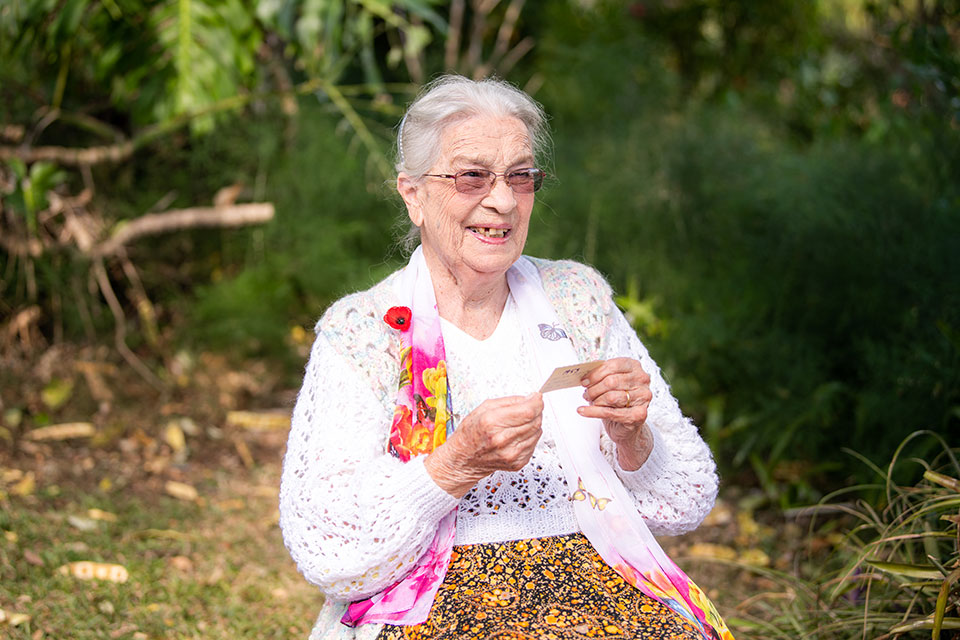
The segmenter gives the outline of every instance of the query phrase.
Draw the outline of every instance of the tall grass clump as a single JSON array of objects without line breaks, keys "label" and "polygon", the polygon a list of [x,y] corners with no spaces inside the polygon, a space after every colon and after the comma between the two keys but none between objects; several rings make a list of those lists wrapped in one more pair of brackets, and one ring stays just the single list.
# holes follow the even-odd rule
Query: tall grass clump
[{"label": "tall grass clump", "polygon": [[[955,638],[960,628],[960,483],[960,469],[955,450],[933,432],[916,432],[905,439],[885,469],[863,459],[879,482],[838,491],[826,498],[812,513],[825,512],[844,523],[839,543],[831,557],[810,565],[822,567],[806,575],[791,575],[761,569],[779,588],[758,594],[740,606],[741,626],[761,632],[768,638],[815,638],[822,640],[860,638],[883,640],[894,638]],[[933,442],[940,453],[924,458],[906,459],[905,446],[922,437]],[[903,485],[895,479],[905,471],[902,466],[918,466],[922,471],[921,481]],[[811,540],[817,538],[815,525],[811,525]]]}]

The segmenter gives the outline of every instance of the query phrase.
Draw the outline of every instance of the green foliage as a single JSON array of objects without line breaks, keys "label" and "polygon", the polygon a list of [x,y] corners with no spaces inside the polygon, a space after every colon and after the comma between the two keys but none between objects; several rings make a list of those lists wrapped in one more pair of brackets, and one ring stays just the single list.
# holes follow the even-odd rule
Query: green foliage
[{"label": "green foliage", "polygon": [[400,206],[387,201],[385,188],[367,187],[364,158],[355,154],[355,147],[343,133],[336,130],[336,120],[325,114],[322,107],[304,100],[302,105],[308,125],[303,128],[294,147],[284,154],[271,169],[273,186],[265,194],[276,203],[277,217],[259,236],[247,234],[239,254],[250,256],[259,243],[259,258],[243,261],[247,266],[236,277],[199,289],[187,333],[193,339],[214,344],[246,347],[250,352],[285,354],[284,341],[293,325],[312,326],[326,306],[346,293],[368,286],[394,269],[397,261],[384,262],[384,257],[393,252],[393,230]]},{"label": "green foliage", "polygon": [[[214,124],[210,111],[264,83],[263,61],[274,73],[290,60],[310,77],[334,82],[357,67],[358,57],[364,79],[375,86],[384,82],[373,52],[379,38],[399,32],[407,54],[416,54],[431,41],[431,29],[443,32],[445,23],[426,1],[411,0],[389,3],[370,0],[274,0],[253,4],[244,0],[69,0],[59,6],[48,0],[22,0],[0,10],[0,60],[23,60],[38,76],[18,79],[39,87],[53,108],[69,105],[77,109],[106,98],[112,108],[131,117],[139,125],[168,122],[178,115],[195,114],[190,122],[195,132],[209,132]],[[13,65],[0,76],[16,77],[20,65]],[[283,49],[272,54],[264,46]],[[430,27],[409,20],[426,20]]]},{"label": "green foliage", "polygon": [[958,135],[953,127],[907,119],[880,144],[868,138],[830,135],[801,148],[746,104],[703,102],[671,107],[682,83],[670,72],[650,73],[664,53],[658,45],[639,39],[628,21],[600,27],[587,21],[541,48],[549,82],[541,97],[555,118],[556,178],[539,198],[545,204],[531,233],[530,252],[562,257],[580,256],[600,267],[625,296],[622,301],[666,371],[683,406],[698,418],[726,470],[751,467],[775,501],[812,501],[825,474],[843,467],[842,446],[877,457],[919,425],[946,432],[957,428],[956,406],[960,406],[960,350],[954,337],[960,322],[960,207]]},{"label": "green foliage", "polygon": [[257,16],[287,42],[302,69],[310,75],[338,78],[355,55],[360,57],[365,82],[375,85],[383,85],[382,71],[377,63],[376,40],[386,30],[395,30],[403,36],[397,41],[391,41],[386,59],[396,61],[404,55],[418,55],[433,39],[431,28],[440,34],[446,30],[445,20],[430,6],[438,3],[427,0],[401,0],[393,3],[380,0],[268,0],[257,4]]},{"label": "green foliage", "polygon": [[22,217],[25,222],[27,231],[30,237],[36,237],[37,231],[37,213],[47,208],[48,204],[48,193],[53,190],[66,180],[66,173],[58,168],[55,164],[47,162],[36,162],[29,166],[15,158],[10,161],[14,182],[14,187],[9,197],[9,204],[18,215]]}]

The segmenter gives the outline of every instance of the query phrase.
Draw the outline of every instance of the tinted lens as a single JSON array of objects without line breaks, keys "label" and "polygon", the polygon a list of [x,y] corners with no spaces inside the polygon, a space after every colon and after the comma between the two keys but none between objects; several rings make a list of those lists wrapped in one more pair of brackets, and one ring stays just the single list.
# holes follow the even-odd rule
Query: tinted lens
[{"label": "tinted lens", "polygon": [[459,192],[469,194],[485,193],[490,190],[492,173],[488,171],[478,170],[469,170],[457,174],[455,180],[455,187]]},{"label": "tinted lens", "polygon": [[544,173],[537,169],[527,169],[510,173],[507,177],[508,184],[518,193],[531,193],[537,191],[541,187],[543,180]]}]

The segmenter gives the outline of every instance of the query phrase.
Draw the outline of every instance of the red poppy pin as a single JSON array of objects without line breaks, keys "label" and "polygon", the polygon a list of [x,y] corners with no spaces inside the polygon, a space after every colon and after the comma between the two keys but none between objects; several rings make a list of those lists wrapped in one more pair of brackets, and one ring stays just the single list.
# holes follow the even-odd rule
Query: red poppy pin
[{"label": "red poppy pin", "polygon": [[407,307],[391,307],[386,313],[383,318],[388,325],[393,328],[403,332],[409,330],[412,314],[411,309]]}]

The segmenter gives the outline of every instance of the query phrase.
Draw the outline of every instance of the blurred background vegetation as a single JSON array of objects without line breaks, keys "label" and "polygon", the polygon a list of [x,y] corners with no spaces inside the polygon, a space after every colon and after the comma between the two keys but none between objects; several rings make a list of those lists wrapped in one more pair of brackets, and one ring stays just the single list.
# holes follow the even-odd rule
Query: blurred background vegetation
[{"label": "blurred background vegetation", "polygon": [[[143,448],[147,473],[182,473],[186,438],[214,446],[224,431],[175,426],[199,421],[222,426],[227,410],[288,407],[297,388],[316,318],[338,296],[370,285],[405,262],[395,242],[405,216],[391,188],[393,129],[420,84],[443,71],[506,77],[531,93],[551,113],[554,145],[549,182],[539,195],[527,253],[590,262],[607,275],[628,315],[716,454],[726,492],[705,529],[737,529],[736,545],[750,547],[719,585],[747,585],[723,590],[739,638],[935,637],[960,629],[960,469],[955,452],[960,432],[960,0],[259,0],[0,0],[0,463],[8,445],[41,468],[45,451],[73,470],[90,449],[39,449],[35,441],[42,438],[90,436],[94,450]],[[3,479],[29,509],[34,473],[6,470]],[[32,583],[36,562],[3,574],[19,590]],[[0,510],[8,542],[23,511]],[[245,443],[231,440],[247,470],[256,463]],[[88,393],[72,383],[82,372]]]},{"label": "blurred background vegetation", "polygon": [[[956,0],[556,0],[548,2],[399,0],[6,0],[0,6],[0,339],[5,356],[36,354],[52,343],[105,344],[142,376],[162,388],[170,353],[210,348],[284,363],[292,388],[302,368],[304,334],[331,300],[377,281],[404,261],[394,242],[402,211],[390,188],[392,130],[419,83],[447,69],[473,76],[497,73],[531,92],[553,117],[554,153],[550,182],[539,197],[527,253],[588,261],[606,274],[688,413],[700,424],[728,478],[758,483],[773,502],[788,505],[814,501],[827,489],[863,473],[846,450],[879,460],[915,429],[960,434],[960,2]],[[231,221],[245,205],[262,206],[255,221]],[[148,213],[163,227],[141,228]]]}]

